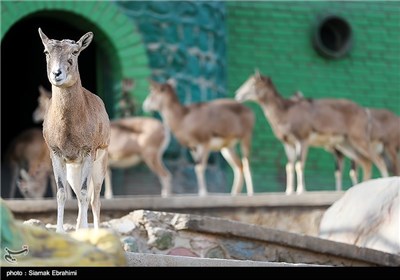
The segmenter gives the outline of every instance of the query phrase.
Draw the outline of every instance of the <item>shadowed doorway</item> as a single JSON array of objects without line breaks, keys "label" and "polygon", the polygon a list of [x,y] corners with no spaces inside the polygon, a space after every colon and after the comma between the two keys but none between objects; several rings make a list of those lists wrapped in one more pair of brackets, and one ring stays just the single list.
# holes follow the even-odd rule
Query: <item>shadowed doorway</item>
[{"label": "shadowed doorway", "polygon": [[[47,77],[45,56],[43,53],[44,48],[38,34],[38,28],[41,27],[45,34],[52,39],[71,39],[76,41],[89,30],[81,30],[58,18],[34,14],[17,22],[7,33],[4,37],[1,43],[2,70],[1,75],[1,141],[2,179],[1,197],[9,197],[9,169],[5,161],[6,152],[14,138],[23,131],[32,127],[41,127],[41,124],[34,124],[32,120],[32,114],[37,105],[37,98],[39,94],[38,86],[41,85],[48,89],[52,89]],[[79,58],[79,69],[83,86],[92,92],[97,93],[96,82],[96,57],[97,47],[94,39],[90,46],[82,52]],[[16,198],[21,196],[17,189]],[[52,193],[48,189],[47,196]]]}]

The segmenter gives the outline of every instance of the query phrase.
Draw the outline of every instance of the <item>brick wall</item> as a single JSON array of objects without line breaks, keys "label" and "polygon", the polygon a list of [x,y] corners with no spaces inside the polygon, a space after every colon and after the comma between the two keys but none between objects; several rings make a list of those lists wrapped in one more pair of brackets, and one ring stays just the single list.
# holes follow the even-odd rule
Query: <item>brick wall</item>
[{"label": "brick wall", "polygon": [[[308,97],[320,98],[327,97],[351,99],[364,106],[389,109],[398,114],[400,110],[400,2],[394,2],[265,2],[247,2],[231,1],[227,4],[228,56],[228,95],[233,96],[234,92],[253,72],[255,67],[271,77],[282,95],[288,97],[296,90],[300,90]],[[251,165],[255,184],[255,190],[259,192],[270,191],[285,191],[285,166],[286,159],[283,147],[273,134],[261,110],[257,105],[249,103],[257,115]],[[323,58],[313,48],[311,39],[312,31],[318,17],[329,13],[340,15],[347,19],[353,28],[354,38],[354,45],[348,57],[337,60]],[[306,184],[308,190],[334,190],[334,164],[332,155],[319,149],[311,148],[306,165]],[[344,186],[346,190],[351,184],[348,175],[344,174]],[[380,173],[374,168],[374,177],[378,177]],[[350,166],[347,160],[346,167]]]}]

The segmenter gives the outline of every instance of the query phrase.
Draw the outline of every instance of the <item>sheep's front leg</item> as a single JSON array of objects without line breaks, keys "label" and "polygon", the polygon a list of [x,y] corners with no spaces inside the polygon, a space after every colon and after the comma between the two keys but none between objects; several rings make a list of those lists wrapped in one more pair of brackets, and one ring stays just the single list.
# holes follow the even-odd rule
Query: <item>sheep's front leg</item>
[{"label": "sheep's front leg", "polygon": [[357,184],[358,184],[358,165],[356,161],[355,160],[351,160],[351,165],[349,173],[350,179],[351,177],[352,184],[353,186]]},{"label": "sheep's front leg", "polygon": [[[78,215],[76,229],[81,228],[88,228],[88,222],[87,215],[89,202],[90,198],[90,194],[88,190],[88,184],[90,183],[93,166],[93,160],[92,156],[88,155],[89,156],[84,157],[82,161],[80,192],[76,193],[78,201]],[[103,180],[104,176],[102,179]]]},{"label": "sheep's front leg", "polygon": [[388,147],[386,147],[386,152],[392,164],[392,170],[393,176],[400,176],[400,163],[398,159],[397,154],[396,147],[395,147],[391,145]]},{"label": "sheep's front leg", "polygon": [[335,175],[336,191],[341,191],[342,189],[342,174],[344,157],[342,153],[339,151],[335,149],[333,150],[333,154],[335,158]]},{"label": "sheep's front leg", "polygon": [[289,195],[293,193],[294,189],[294,167],[296,159],[296,155],[295,148],[289,144],[285,143],[284,145],[285,151],[287,157],[286,172],[287,181],[286,186],[286,195]]},{"label": "sheep's front leg", "polygon": [[9,197],[14,199],[16,191],[17,183],[18,176],[20,172],[20,169],[17,163],[13,162],[11,165],[11,178],[10,189],[10,193]]},{"label": "sheep's front leg", "polygon": [[199,196],[206,196],[207,194],[207,188],[205,180],[205,173],[207,165],[207,163],[209,155],[209,151],[203,146],[199,145],[193,150],[191,150],[192,156],[195,162],[195,171],[197,179],[199,191]]},{"label": "sheep's front leg", "polygon": [[57,190],[57,225],[56,232],[64,232],[63,224],[64,210],[66,198],[66,193],[65,189],[67,187],[66,168],[65,160],[54,152],[52,152],[51,157],[53,168],[54,175],[56,180]]},{"label": "sheep's front leg", "polygon": [[301,194],[305,192],[305,181],[304,172],[305,164],[308,152],[308,144],[305,142],[299,142],[297,143],[296,144],[296,154],[297,160],[295,166],[295,168],[297,176],[297,187],[296,194]]},{"label": "sheep's front leg", "polygon": [[[371,178],[371,174],[372,162],[359,153],[350,143],[351,142],[344,141],[346,142],[342,143],[336,147],[338,150],[353,161],[357,162],[358,163],[356,164],[361,166],[363,170],[363,181],[369,180]],[[358,181],[356,177],[358,177],[356,173],[357,172],[352,172],[352,170],[350,170],[350,176],[352,179],[353,184],[354,184]]]},{"label": "sheep's front leg", "polygon": [[155,151],[151,150],[152,151],[145,151],[143,154],[143,159],[144,161],[147,165],[158,177],[162,188],[161,189],[161,196],[163,197],[167,197],[171,195],[172,194],[171,177],[172,177],[170,173],[166,168],[162,161],[162,155],[159,151]]},{"label": "sheep's front leg", "polygon": [[106,171],[105,180],[104,178],[105,184],[105,190],[104,197],[107,199],[111,199],[113,198],[112,183],[111,179],[112,177],[112,173],[111,168],[108,167]]},{"label": "sheep's front leg", "polygon": [[100,209],[101,205],[100,198],[100,194],[102,187],[103,182],[107,171],[108,155],[106,150],[98,150],[97,153],[96,160],[93,164],[93,172],[91,178],[91,187],[89,192],[91,195],[91,204],[93,216],[93,220],[94,228],[97,229],[99,228],[100,220]]},{"label": "sheep's front leg", "polygon": [[233,170],[234,174],[234,178],[232,187],[231,191],[231,195],[235,196],[236,195],[241,192],[243,185],[243,181],[242,164],[235,151],[233,148],[229,147],[230,148],[225,148],[221,149],[221,153]]}]

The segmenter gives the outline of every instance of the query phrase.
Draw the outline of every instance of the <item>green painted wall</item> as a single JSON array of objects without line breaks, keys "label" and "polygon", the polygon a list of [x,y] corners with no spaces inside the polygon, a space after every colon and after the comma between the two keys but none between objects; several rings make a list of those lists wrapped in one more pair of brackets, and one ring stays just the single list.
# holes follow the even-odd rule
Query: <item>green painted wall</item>
[{"label": "green painted wall", "polygon": [[[390,109],[399,115],[400,108],[400,2],[306,2],[241,2],[227,2],[228,58],[228,95],[233,96],[235,90],[254,72],[254,68],[258,67],[262,73],[270,76],[282,95],[288,97],[297,90],[301,90],[306,97],[321,98],[325,97],[348,98],[364,106]],[[248,103],[254,110],[257,116],[251,165],[253,173],[256,191],[284,191],[286,179],[285,168],[286,159],[283,147],[273,134],[258,105]],[[354,47],[347,57],[337,60],[323,58],[313,48],[311,39],[312,31],[318,17],[329,13],[333,13],[345,17],[351,24],[354,34]],[[306,184],[308,190],[334,190],[334,166],[332,154],[311,147],[306,165]],[[346,189],[350,186],[350,179],[344,173],[344,185]],[[380,174],[374,169],[374,178]],[[348,168],[350,162],[346,162]]]}]

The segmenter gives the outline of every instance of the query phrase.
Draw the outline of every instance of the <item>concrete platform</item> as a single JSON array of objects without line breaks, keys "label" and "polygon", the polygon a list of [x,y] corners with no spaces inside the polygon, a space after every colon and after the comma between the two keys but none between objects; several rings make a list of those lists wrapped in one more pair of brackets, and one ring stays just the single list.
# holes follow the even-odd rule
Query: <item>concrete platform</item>
[{"label": "concrete platform", "polygon": [[127,258],[128,262],[128,266],[135,267],[295,267],[316,266],[320,265],[301,264],[297,264],[276,262],[272,262],[250,261],[222,259],[203,258],[199,258],[179,256],[173,256],[153,254],[130,253],[126,253]]},{"label": "concrete platform", "polygon": [[[303,234],[314,236],[318,234],[319,221],[327,208],[343,195],[343,192],[320,191],[316,192],[310,192],[300,195],[295,194],[288,196],[283,193],[258,193],[251,197],[244,194],[233,196],[229,194],[211,193],[206,197],[200,197],[196,195],[175,195],[164,199],[158,195],[152,196],[130,196],[116,197],[112,199],[102,199],[101,214],[101,221],[105,221],[123,216],[135,210],[141,209],[179,213],[192,214],[222,218]],[[4,200],[16,218],[21,220],[38,219],[45,223],[56,224],[57,203],[54,199],[34,200]],[[77,200],[68,200],[66,204],[64,222],[72,224],[76,223],[77,211]],[[88,218],[91,219],[91,213]]]},{"label": "concrete platform", "polygon": [[[211,208],[259,207],[283,207],[306,206],[310,207],[317,206],[329,207],[334,202],[342,196],[345,192],[331,192],[327,191],[319,192],[307,192],[301,195],[286,195],[283,193],[268,193],[256,194],[250,197],[246,195],[242,194],[235,196],[228,194],[211,194],[206,197],[200,197],[196,195],[176,195],[166,198],[159,196],[144,196],[116,197],[112,199],[101,199],[101,211],[132,211],[137,209],[160,210],[198,209]],[[55,199],[30,200],[16,199],[13,200],[5,199],[6,205],[15,213],[24,213],[54,211],[57,209],[57,204]],[[65,206],[65,210],[77,210],[77,204],[75,200],[68,200]]]},{"label": "concrete platform", "polygon": [[[287,196],[283,194],[262,194],[249,197],[242,195],[235,197],[228,195],[215,195],[204,198],[193,196],[180,196],[168,198],[154,197],[139,197],[117,198],[103,201],[102,213],[116,209],[125,212],[142,207],[146,209],[152,208],[171,209],[176,209],[176,211],[163,212],[146,210],[137,210],[124,217],[118,217],[135,225],[126,234],[135,238],[140,246],[139,236],[147,237],[142,244],[151,245],[147,251],[140,251],[142,247],[138,246],[140,254],[129,255],[130,265],[145,266],[207,266],[275,266],[280,265],[289,266],[306,264],[312,266],[320,265],[335,266],[400,266],[400,256],[347,244],[331,241],[308,235],[279,230],[275,227],[267,227],[221,218],[199,215],[187,214],[188,209],[196,209],[203,212],[205,208],[214,209],[218,212],[224,209],[254,208],[255,213],[264,208],[268,210],[275,208],[287,208],[291,211],[298,212],[298,208],[326,208],[339,198],[343,193],[326,192],[312,192],[301,195]],[[13,212],[20,213],[29,212],[33,217],[42,211],[53,217],[56,212],[56,201],[50,200],[29,201],[25,200],[6,201]],[[67,209],[74,211],[74,216],[76,220],[76,201],[70,200]],[[193,258],[176,252],[189,251],[198,257]],[[215,248],[222,257],[216,256],[222,260],[218,261],[209,256],[215,253]],[[170,244],[157,247],[158,241],[163,242],[168,239]],[[154,255],[148,253],[154,253],[155,245],[159,251]],[[154,240],[150,241],[150,234]],[[239,259],[244,261],[235,262]],[[318,225],[316,221],[311,222]]]}]

